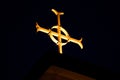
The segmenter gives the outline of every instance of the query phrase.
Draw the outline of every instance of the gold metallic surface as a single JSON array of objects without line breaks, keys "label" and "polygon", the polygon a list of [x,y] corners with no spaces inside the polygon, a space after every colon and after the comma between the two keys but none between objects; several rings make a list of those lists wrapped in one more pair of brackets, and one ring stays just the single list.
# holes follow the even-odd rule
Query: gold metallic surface
[{"label": "gold metallic surface", "polygon": [[[50,29],[46,29],[42,27],[39,26],[37,22],[36,25],[37,33],[39,31],[49,34],[49,35],[53,42],[57,44],[58,45],[59,53],[62,54],[63,53],[62,50],[62,46],[67,44],[68,42],[72,42],[78,44],[79,45],[81,49],[83,49],[82,38],[79,40],[73,38],[69,36],[68,32],[63,28],[62,27],[60,21],[60,15],[61,15],[65,14],[63,12],[59,12],[54,9],[51,10],[55,13],[56,17],[57,15],[57,19],[58,23],[57,26],[54,26]],[[62,40],[63,39],[68,41],[64,43],[63,44]],[[52,31],[52,29],[57,29],[57,32]],[[55,39],[54,36],[58,37],[58,40]],[[61,31],[65,34],[63,35],[62,33],[61,35]]]}]

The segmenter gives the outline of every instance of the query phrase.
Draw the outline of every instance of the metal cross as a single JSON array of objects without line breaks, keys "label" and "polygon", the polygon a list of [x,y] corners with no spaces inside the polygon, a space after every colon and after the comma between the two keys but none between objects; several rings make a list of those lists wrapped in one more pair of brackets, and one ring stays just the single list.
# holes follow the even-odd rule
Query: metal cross
[{"label": "metal cross", "polygon": [[[62,27],[60,23],[60,15],[61,15],[65,14],[63,12],[59,12],[54,9],[51,10],[55,13],[56,16],[57,14],[57,19],[58,23],[57,26],[54,26],[50,29],[46,29],[42,27],[39,26],[37,22],[36,21],[36,25],[37,33],[39,31],[49,34],[49,35],[53,42],[55,42],[58,46],[59,52],[61,55],[63,51],[62,50],[62,46],[67,44],[68,42],[72,42],[78,44],[79,45],[81,49],[83,49],[82,38],[79,40],[73,38],[69,36],[68,32],[63,28]],[[62,40],[63,39],[68,41],[64,43],[63,44]],[[52,31],[52,29],[57,29],[57,32]],[[58,40],[55,39],[54,36],[58,37]],[[61,30],[62,32],[66,35],[61,34]]]}]

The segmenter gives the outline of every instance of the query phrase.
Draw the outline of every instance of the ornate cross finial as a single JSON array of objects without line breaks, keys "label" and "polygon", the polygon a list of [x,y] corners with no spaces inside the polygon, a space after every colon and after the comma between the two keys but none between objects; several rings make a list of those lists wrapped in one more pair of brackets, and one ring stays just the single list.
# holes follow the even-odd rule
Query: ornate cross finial
[{"label": "ornate cross finial", "polygon": [[[60,15],[61,15],[65,14],[63,12],[59,12],[54,9],[51,10],[55,13],[55,14],[57,17],[58,24],[55,26],[54,26],[50,29],[46,29],[39,26],[37,22],[36,23],[37,33],[39,31],[49,34],[49,35],[53,42],[55,42],[58,46],[59,52],[61,55],[63,51],[62,50],[62,46],[66,45],[68,42],[72,42],[78,44],[79,45],[81,49],[83,49],[82,38],[79,40],[73,38],[69,36],[68,32],[63,28],[62,27],[60,21]],[[68,41],[64,43],[63,44],[62,40],[63,39]],[[57,29],[57,32],[52,31],[52,29]],[[55,39],[54,36],[58,37],[58,40]],[[62,33],[61,35],[61,31],[65,34],[63,35]]]}]

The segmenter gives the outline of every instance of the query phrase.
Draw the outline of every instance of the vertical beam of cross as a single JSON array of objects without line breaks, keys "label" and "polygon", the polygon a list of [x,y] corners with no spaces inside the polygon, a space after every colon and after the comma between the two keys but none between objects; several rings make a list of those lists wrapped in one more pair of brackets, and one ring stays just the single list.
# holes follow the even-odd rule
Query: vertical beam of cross
[{"label": "vertical beam of cross", "polygon": [[65,14],[62,12],[58,12],[54,9],[51,10],[57,15],[58,26],[57,24],[58,28],[57,27],[58,36],[58,48],[61,55],[62,53],[62,45],[61,32],[61,26],[60,19],[60,15],[61,15]]}]

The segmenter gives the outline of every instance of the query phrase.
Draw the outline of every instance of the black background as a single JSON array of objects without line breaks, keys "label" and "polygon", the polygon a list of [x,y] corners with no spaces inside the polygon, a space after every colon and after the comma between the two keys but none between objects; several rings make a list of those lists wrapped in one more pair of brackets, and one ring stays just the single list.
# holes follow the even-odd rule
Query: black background
[{"label": "black background", "polygon": [[50,10],[53,8],[59,11],[63,11],[65,15],[61,16],[61,21],[62,27],[66,29],[71,37],[78,39],[82,38],[83,36],[83,42],[84,48],[82,51],[80,48],[77,44],[71,43],[66,44],[68,45],[63,46],[63,56],[64,54],[79,61],[81,60],[86,61],[90,63],[104,68],[110,71],[116,73],[120,71],[119,67],[113,66],[115,64],[114,60],[114,56],[113,52],[115,52],[112,41],[113,41],[112,28],[111,30],[112,24],[111,7],[106,6],[106,3],[93,1],[89,0],[80,1],[74,0],[69,1],[63,0],[54,0],[50,1],[46,0],[41,1],[35,0],[33,1],[15,1],[8,3],[7,9],[8,9],[6,17],[7,16],[8,17],[6,21],[10,26],[8,28],[8,79],[16,80],[20,80],[23,77],[28,74],[32,67],[38,60],[42,58],[42,57],[45,53],[49,53],[49,51],[57,52],[58,48],[56,44],[52,42],[52,41],[47,34],[40,32],[36,32],[35,24],[37,21],[39,25],[45,28],[49,29],[53,26],[57,24],[57,19],[53,12]]}]

